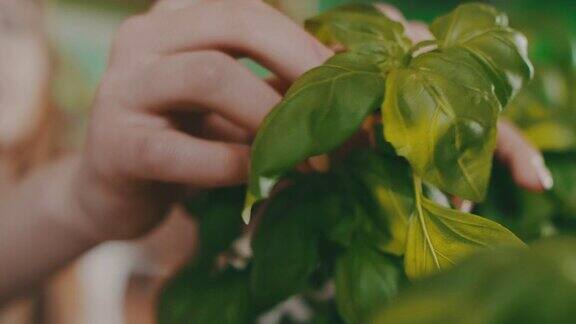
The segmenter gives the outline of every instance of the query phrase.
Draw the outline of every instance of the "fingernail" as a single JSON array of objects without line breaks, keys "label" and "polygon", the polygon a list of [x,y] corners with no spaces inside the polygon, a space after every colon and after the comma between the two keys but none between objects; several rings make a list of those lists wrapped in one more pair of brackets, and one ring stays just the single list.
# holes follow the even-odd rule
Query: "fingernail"
[{"label": "fingernail", "polygon": [[461,204],[460,205],[459,210],[466,213],[470,213],[471,212],[473,208],[473,204],[471,201],[467,200],[462,200]]},{"label": "fingernail", "polygon": [[542,157],[538,156],[532,160],[532,164],[534,165],[536,170],[536,174],[540,183],[545,190],[551,190],[554,184],[553,178],[550,171],[549,170],[546,166]]},{"label": "fingernail", "polygon": [[326,155],[317,155],[319,156],[310,157],[308,160],[309,165],[317,172],[324,173],[329,171],[330,169],[330,160],[328,156]]}]

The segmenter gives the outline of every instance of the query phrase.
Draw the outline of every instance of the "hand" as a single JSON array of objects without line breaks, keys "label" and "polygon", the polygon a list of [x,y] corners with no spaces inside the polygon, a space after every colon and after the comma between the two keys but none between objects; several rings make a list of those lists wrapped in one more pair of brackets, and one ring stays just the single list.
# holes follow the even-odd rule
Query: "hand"
[{"label": "hand", "polygon": [[152,12],[129,19],[120,29],[113,46],[109,66],[96,97],[86,148],[72,189],[80,208],[94,225],[94,234],[100,240],[133,238],[140,236],[160,222],[170,207],[187,188],[206,188],[238,184],[246,181],[249,165],[249,142],[266,114],[282,97],[272,86],[258,78],[236,60],[235,56],[249,56],[275,73],[281,79],[291,83],[307,70],[324,62],[332,53],[292,21],[260,1],[240,0],[190,2],[182,1],[164,1]]},{"label": "hand", "polygon": [[[94,224],[95,234],[100,240],[138,237],[156,225],[186,188],[205,188],[238,184],[246,181],[249,162],[249,142],[265,115],[282,98],[275,88],[258,78],[233,58],[240,55],[249,56],[268,68],[284,81],[290,83],[303,73],[327,59],[332,53],[295,24],[272,8],[256,0],[205,0],[191,4],[184,0],[163,1],[153,12],[129,19],[121,28],[116,39],[107,71],[96,99],[87,145],[74,188],[80,207]],[[551,180],[539,153],[534,149],[508,124],[501,124],[498,145],[498,156],[509,163],[516,181],[527,188],[538,191],[549,187]],[[413,38],[424,39],[426,31],[419,22],[408,29]]]}]

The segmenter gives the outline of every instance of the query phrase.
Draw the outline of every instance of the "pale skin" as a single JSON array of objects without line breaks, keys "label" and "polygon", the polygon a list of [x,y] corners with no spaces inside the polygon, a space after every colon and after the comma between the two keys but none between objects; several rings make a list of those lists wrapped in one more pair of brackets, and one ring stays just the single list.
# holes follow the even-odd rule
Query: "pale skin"
[{"label": "pale skin", "polygon": [[[289,84],[308,70],[322,63],[334,53],[285,16],[258,0],[208,0],[193,2],[175,0],[163,2],[148,13],[128,19],[120,29],[115,40],[107,72],[103,78],[94,103],[87,141],[82,152],[62,159],[30,175],[0,200],[0,304],[37,285],[53,272],[94,246],[109,240],[139,238],[159,224],[189,189],[199,190],[245,183],[248,174],[250,142],[264,117],[283,96],[277,84]],[[497,157],[511,168],[515,181],[521,186],[533,191],[547,190],[553,183],[539,152],[525,141],[512,124],[500,122]],[[277,77],[272,83],[259,79],[234,58],[247,55],[270,69]],[[419,35],[417,24],[412,33]]]}]

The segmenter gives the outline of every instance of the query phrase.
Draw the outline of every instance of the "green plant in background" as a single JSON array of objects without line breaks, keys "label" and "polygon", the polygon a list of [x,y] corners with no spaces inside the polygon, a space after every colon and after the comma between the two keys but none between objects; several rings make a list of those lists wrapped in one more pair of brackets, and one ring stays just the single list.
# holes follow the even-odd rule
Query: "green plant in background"
[{"label": "green plant in background", "polygon": [[[314,311],[309,323],[368,323],[378,309],[412,281],[451,267],[475,251],[503,245],[524,246],[511,231],[494,221],[450,208],[444,193],[480,202],[485,196],[490,176],[498,115],[532,75],[532,66],[527,58],[525,37],[508,26],[507,17],[490,6],[479,4],[465,4],[434,21],[430,28],[436,40],[413,44],[404,34],[403,27],[370,6],[350,6],[338,8],[309,20],[306,25],[309,31],[328,45],[342,45],[347,49],[301,77],[290,89],[283,100],[266,118],[253,144],[251,177],[247,190],[246,206],[242,207],[242,188],[221,189],[207,193],[190,206],[192,213],[201,216],[199,256],[168,284],[162,296],[159,315],[161,323],[249,323],[291,297]],[[253,258],[229,246],[239,244],[241,211],[246,222],[254,212],[257,226],[252,239]],[[303,174],[294,171],[298,165],[315,156],[333,153],[331,169],[323,173]],[[337,150],[363,128],[374,139],[369,147],[342,154]],[[332,282],[335,287],[335,300],[318,297]],[[223,252],[234,266],[228,267],[216,261]],[[381,117],[381,123],[365,123]]]},{"label": "green plant in background", "polygon": [[541,10],[557,10],[573,17],[574,12],[559,4],[559,9],[548,8],[540,9],[532,5],[509,3],[509,8],[517,18],[513,20],[530,38],[530,52],[535,61],[537,71],[535,80],[518,95],[505,112],[505,116],[510,119],[523,130],[524,134],[544,153],[546,163],[552,172],[555,182],[554,188],[542,195],[532,194],[518,188],[512,184],[506,170],[499,168],[495,168],[487,200],[478,206],[477,211],[488,217],[503,223],[515,233],[525,240],[535,240],[558,232],[573,233],[576,223],[576,50],[574,46],[576,38],[576,26],[573,19],[560,19],[562,13],[554,11],[555,15],[543,15]]}]

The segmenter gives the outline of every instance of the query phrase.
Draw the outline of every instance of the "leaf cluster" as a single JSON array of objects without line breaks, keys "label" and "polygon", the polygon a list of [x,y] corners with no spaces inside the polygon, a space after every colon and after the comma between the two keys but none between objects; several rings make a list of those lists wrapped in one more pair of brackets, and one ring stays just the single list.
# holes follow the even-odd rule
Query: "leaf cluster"
[{"label": "leaf cluster", "polygon": [[[414,44],[406,37],[402,25],[389,19],[371,6],[345,6],[325,13],[308,21],[306,28],[325,44],[342,46],[345,50],[305,74],[292,85],[282,102],[267,116],[253,143],[251,174],[244,205],[240,188],[217,190],[190,207],[195,214],[202,214],[200,259],[182,271],[165,289],[160,309],[161,323],[252,323],[262,314],[297,296],[318,314],[308,321],[322,323],[366,323],[405,286],[411,282],[451,267],[475,251],[503,246],[525,246],[512,232],[495,221],[451,208],[445,193],[480,202],[485,197],[490,177],[498,116],[532,75],[532,66],[527,57],[526,38],[509,26],[506,15],[485,4],[465,4],[434,21],[429,28],[436,39]],[[246,223],[254,213],[256,227],[251,244],[253,256],[245,267],[217,267],[215,261],[240,233],[240,209]],[[331,154],[331,169],[323,173],[301,174],[294,170],[308,159],[321,154]],[[372,140],[369,145],[339,155],[339,148],[360,132],[366,132]],[[335,300],[318,298],[318,291],[334,286]]]}]

